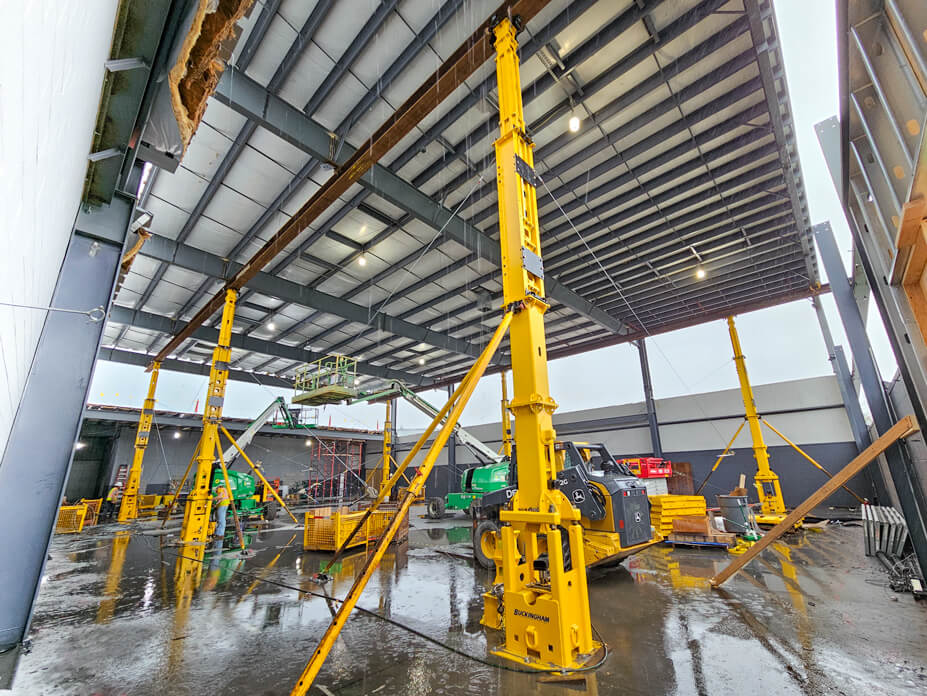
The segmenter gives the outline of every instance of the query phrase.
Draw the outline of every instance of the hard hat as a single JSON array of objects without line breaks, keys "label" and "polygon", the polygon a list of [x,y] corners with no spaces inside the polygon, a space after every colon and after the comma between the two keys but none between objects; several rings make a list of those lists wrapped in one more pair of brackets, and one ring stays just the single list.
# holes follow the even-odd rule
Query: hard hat
[{"label": "hard hat", "polygon": [[121,487],[124,485],[120,482],[118,482],[114,485],[117,487]]}]

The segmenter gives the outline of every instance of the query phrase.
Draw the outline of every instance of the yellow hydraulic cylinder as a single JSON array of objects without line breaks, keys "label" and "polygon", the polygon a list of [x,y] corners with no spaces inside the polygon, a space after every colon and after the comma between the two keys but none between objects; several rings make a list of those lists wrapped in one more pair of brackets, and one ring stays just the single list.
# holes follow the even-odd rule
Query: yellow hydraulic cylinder
[{"label": "yellow hydraulic cylinder", "polygon": [[746,418],[752,439],[754,454],[757,464],[757,472],[754,479],[761,506],[761,515],[756,518],[760,523],[775,523],[777,518],[782,518],[787,514],[777,475],[771,470],[767,448],[764,439],[752,389],[746,370],[745,360],[733,316],[729,316],[727,320],[745,411]]},{"label": "yellow hydraulic cylinder", "polygon": [[226,294],[217,344],[214,351],[203,417],[203,430],[196,452],[196,469],[190,494],[187,500],[181,531],[181,541],[186,544],[206,541],[212,501],[210,486],[213,467],[216,460],[216,450],[220,447],[219,432],[229,367],[231,334],[238,291],[229,288]]},{"label": "yellow hydraulic cylinder", "polygon": [[138,515],[138,495],[143,461],[151,429],[155,402],[155,394],[160,366],[160,362],[153,362],[147,397],[144,402],[140,417],[135,440],[133,460],[123,494],[117,519],[121,523],[129,522],[136,519]]},{"label": "yellow hydraulic cylinder", "polygon": [[[501,511],[501,572],[504,587],[501,600],[494,592],[484,595],[483,625],[499,627],[500,618],[505,630],[504,644],[494,653],[535,668],[577,668],[599,647],[592,637],[579,513],[555,484],[557,463],[552,415],[557,406],[549,392],[544,316],[546,308],[536,189],[538,179],[533,168],[533,144],[526,138],[515,27],[509,19],[502,19],[494,28],[501,137],[495,142],[504,306],[516,311],[509,329],[514,392],[509,407],[514,415],[518,489],[511,501],[511,508]],[[570,569],[565,568],[564,544],[570,553]]]},{"label": "yellow hydraulic cylinder", "polygon": [[502,445],[502,453],[507,457],[511,458],[512,452],[512,426],[507,393],[507,373],[503,370],[501,374],[502,399],[501,400]]}]

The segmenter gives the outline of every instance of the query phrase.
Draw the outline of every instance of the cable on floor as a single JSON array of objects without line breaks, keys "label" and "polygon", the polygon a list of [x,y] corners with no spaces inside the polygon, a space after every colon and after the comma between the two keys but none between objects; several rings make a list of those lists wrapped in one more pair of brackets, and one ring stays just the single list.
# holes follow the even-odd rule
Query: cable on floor
[{"label": "cable on floor", "polygon": [[[603,654],[600,660],[594,664],[572,669],[522,669],[469,654],[454,646],[439,640],[408,625],[359,606],[355,606],[353,611],[378,619],[403,630],[439,647],[457,655],[489,667],[516,673],[540,675],[545,674],[558,674],[565,675],[595,671],[604,664],[609,654],[608,646],[602,639],[598,630],[592,624],[592,630],[603,649]],[[260,582],[341,604],[344,600],[321,593],[307,590],[236,569],[230,569],[232,573]],[[167,552],[175,557],[197,562],[205,566],[205,560]]]}]

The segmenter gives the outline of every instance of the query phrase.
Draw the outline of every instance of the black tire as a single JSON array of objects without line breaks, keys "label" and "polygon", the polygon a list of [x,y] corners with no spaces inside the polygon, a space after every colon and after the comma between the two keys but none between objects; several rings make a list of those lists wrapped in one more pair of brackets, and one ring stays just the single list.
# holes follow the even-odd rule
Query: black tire
[{"label": "black tire", "polygon": [[473,548],[474,558],[478,565],[487,570],[495,568],[495,562],[493,558],[493,550],[496,544],[501,543],[499,525],[495,520],[489,519],[484,519],[478,523],[473,533]]},{"label": "black tire", "polygon": [[276,518],[279,511],[279,505],[276,501],[266,503],[263,514],[264,519],[268,521],[272,521]]},{"label": "black tire", "polygon": [[426,516],[430,519],[442,519],[445,512],[445,502],[443,498],[432,498],[428,500],[426,507]]}]

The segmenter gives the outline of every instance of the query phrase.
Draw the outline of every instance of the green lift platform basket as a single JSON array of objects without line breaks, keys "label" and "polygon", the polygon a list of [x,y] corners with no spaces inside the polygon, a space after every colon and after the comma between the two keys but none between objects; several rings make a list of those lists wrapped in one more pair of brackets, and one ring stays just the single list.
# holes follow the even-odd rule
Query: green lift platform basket
[{"label": "green lift platform basket", "polygon": [[346,400],[354,399],[358,393],[356,388],[357,376],[356,372],[357,360],[348,356],[332,355],[306,365],[298,371],[294,383],[295,393],[291,400],[292,403],[314,406],[339,403]]}]

